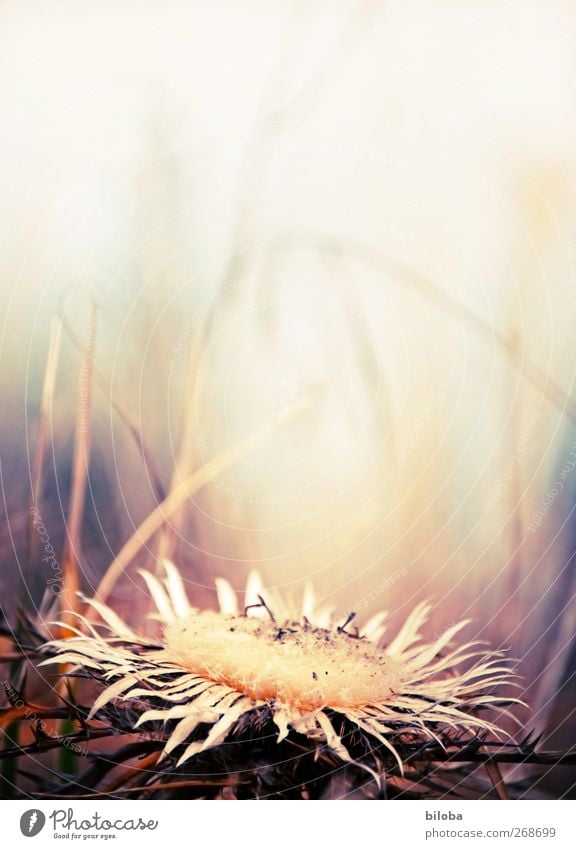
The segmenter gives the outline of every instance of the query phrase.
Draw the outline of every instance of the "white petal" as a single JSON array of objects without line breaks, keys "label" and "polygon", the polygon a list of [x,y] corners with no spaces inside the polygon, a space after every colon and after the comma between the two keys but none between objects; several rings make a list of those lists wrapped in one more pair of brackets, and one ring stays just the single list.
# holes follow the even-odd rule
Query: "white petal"
[{"label": "white petal", "polygon": [[317,725],[314,714],[309,713],[302,716],[297,719],[293,720],[291,724],[295,731],[300,734],[307,735],[315,730]]},{"label": "white petal", "polygon": [[454,636],[468,624],[470,620],[463,620],[445,631],[432,645],[423,646],[423,652],[410,663],[411,669],[420,669],[435,658],[442,649],[451,641]]},{"label": "white petal", "polygon": [[322,730],[328,747],[334,751],[343,761],[351,761],[351,756],[333,727],[328,716],[322,711],[318,711],[315,717],[318,724]]},{"label": "white petal", "polygon": [[[245,607],[252,605],[260,605],[260,601],[259,596],[263,596],[263,585],[259,574],[256,570],[252,570],[249,575],[247,580],[245,598]],[[264,608],[255,606],[247,612],[251,616],[262,618],[268,615]]]},{"label": "white petal", "polygon": [[88,720],[92,719],[99,709],[111,701],[134,685],[138,679],[134,677],[130,677],[128,678],[123,678],[106,688],[98,697],[94,703],[88,715]]},{"label": "white petal", "polygon": [[215,582],[218,600],[221,613],[235,616],[239,615],[238,601],[235,591],[229,582],[222,578],[216,578]]},{"label": "white petal", "polygon": [[202,712],[192,712],[180,721],[174,730],[167,742],[164,751],[167,755],[177,747],[177,746],[184,742],[196,728],[200,724],[205,720]]},{"label": "white petal", "polygon": [[152,721],[160,721],[165,722],[170,719],[179,718],[184,718],[190,714],[190,705],[184,705],[172,708],[169,710],[148,710],[141,714],[134,727],[137,728],[143,724]]},{"label": "white petal", "polygon": [[203,743],[202,748],[203,751],[218,745],[224,741],[230,729],[236,722],[240,716],[250,710],[252,706],[248,699],[241,697],[234,705],[228,708],[217,723],[213,727]]},{"label": "white petal", "polygon": [[103,670],[103,666],[81,655],[72,653],[65,653],[43,661],[38,666],[44,666],[56,664],[71,664],[85,666],[99,670]]},{"label": "white petal", "polygon": [[175,565],[170,560],[166,559],[163,562],[166,573],[165,585],[168,591],[172,605],[177,617],[186,618],[190,615],[191,608],[181,575]]},{"label": "white petal", "polygon": [[195,755],[202,751],[202,741],[196,741],[198,742],[191,743],[185,750],[177,762],[177,766],[181,765]]},{"label": "white petal", "polygon": [[427,602],[422,602],[416,606],[406,620],[404,624],[395,638],[386,648],[387,653],[391,655],[397,654],[403,651],[410,646],[420,638],[419,630],[422,625],[427,619],[431,609],[431,605]]},{"label": "white petal", "polygon": [[273,721],[279,731],[277,741],[279,743],[286,738],[289,732],[289,727],[290,715],[287,709],[283,707],[278,707],[273,714]]},{"label": "white petal", "polygon": [[88,598],[79,592],[79,597],[97,611],[101,617],[110,627],[115,634],[120,637],[127,640],[133,640],[138,641],[139,639],[135,632],[129,628],[127,624],[115,613],[106,605],[93,598]]},{"label": "white petal", "polygon": [[316,603],[315,593],[311,582],[307,580],[304,589],[301,612],[303,617],[305,617],[312,622]]},{"label": "white petal", "polygon": [[139,570],[147,585],[159,613],[163,621],[168,622],[173,622],[175,618],[174,611],[167,595],[162,585],[158,579],[148,571],[143,570]]},{"label": "white petal", "polygon": [[386,612],[382,611],[372,616],[361,629],[360,633],[373,643],[378,643],[386,629],[387,628],[383,624],[387,616]]}]

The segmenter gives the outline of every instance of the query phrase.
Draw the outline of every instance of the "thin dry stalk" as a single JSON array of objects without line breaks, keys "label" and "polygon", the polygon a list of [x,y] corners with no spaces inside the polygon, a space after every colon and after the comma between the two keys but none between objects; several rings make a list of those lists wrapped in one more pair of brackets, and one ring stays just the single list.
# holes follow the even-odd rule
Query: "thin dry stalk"
[{"label": "thin dry stalk", "polygon": [[508,800],[510,797],[499,766],[495,761],[486,761],[485,768],[492,783],[495,791],[500,800]]},{"label": "thin dry stalk", "polygon": [[[185,392],[180,433],[180,443],[177,456],[172,471],[168,491],[168,497],[179,490],[185,471],[200,465],[197,446],[192,430],[188,425],[189,412],[192,407],[196,393],[199,363],[204,351],[204,344],[209,328],[213,312],[211,309],[205,324],[197,334],[193,334],[190,340],[187,369],[187,387]],[[170,526],[166,522],[163,526],[158,548],[158,555],[160,559],[173,557],[174,535],[172,528],[177,529],[181,520],[179,508],[175,508]]]},{"label": "thin dry stalk", "polygon": [[[319,387],[314,387],[286,408],[283,413],[275,417],[238,444],[230,446],[211,461],[202,466],[177,486],[147,517],[126,542],[107,570],[100,583],[95,594],[100,601],[106,601],[118,579],[140,550],[186,500],[246,456],[264,440],[279,428],[306,413],[318,397]],[[86,618],[91,621],[96,612],[90,610]]]},{"label": "thin dry stalk", "polygon": [[[91,377],[93,386],[97,386],[103,393],[112,410],[116,413],[121,422],[125,425],[143,459],[144,463],[153,485],[156,495],[161,500],[164,496],[164,490],[159,473],[144,443],[142,434],[139,429],[133,422],[111,393],[107,382],[94,363],[92,363]],[[79,351],[83,350],[84,346],[67,321],[62,318],[62,326],[70,340]]]},{"label": "thin dry stalk", "polygon": [[70,502],[67,520],[67,537],[63,557],[63,590],[61,596],[61,607],[62,619],[66,622],[70,615],[70,611],[76,611],[78,606],[77,593],[80,585],[78,571],[78,567],[81,548],[81,533],[91,448],[90,417],[94,347],[98,317],[98,306],[93,302],[88,336],[84,348],[79,380],[74,445],[74,453]]},{"label": "thin dry stalk", "polygon": [[[59,317],[54,317],[52,320],[46,368],[44,374],[41,404],[38,427],[38,434],[34,459],[31,506],[38,505],[41,501],[48,431],[52,418],[55,389],[61,346],[62,323]],[[29,510],[27,534],[27,563],[29,567],[35,562],[38,554],[38,535],[35,531],[32,511]]]},{"label": "thin dry stalk", "polygon": [[[564,390],[517,346],[516,338],[509,337],[492,326],[464,304],[456,300],[417,270],[398,260],[376,254],[371,248],[348,242],[342,247],[338,238],[315,237],[309,241],[315,250],[333,251],[336,246],[368,265],[391,272],[399,284],[416,290],[445,314],[466,322],[470,329],[483,339],[487,344],[495,346],[530,385],[539,391],[546,400],[576,425],[576,404]],[[296,239],[286,238],[286,247],[293,247]]]}]

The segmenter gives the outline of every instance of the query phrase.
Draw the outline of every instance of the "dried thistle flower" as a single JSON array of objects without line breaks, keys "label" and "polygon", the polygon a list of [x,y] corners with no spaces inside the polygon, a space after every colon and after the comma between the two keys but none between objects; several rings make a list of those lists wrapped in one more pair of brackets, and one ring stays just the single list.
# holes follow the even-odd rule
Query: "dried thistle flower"
[{"label": "dried thistle flower", "polygon": [[[108,606],[95,599],[85,599],[101,618],[96,628],[81,615],[74,636],[46,644],[54,655],[42,663],[75,664],[107,685],[91,707],[90,719],[111,702],[144,699],[148,707],[139,714],[135,727],[158,721],[167,728],[163,757],[176,753],[179,765],[234,738],[235,730],[264,711],[276,726],[278,743],[292,732],[303,735],[345,762],[354,763],[377,776],[369,766],[354,759],[349,741],[355,732],[386,749],[402,772],[399,742],[448,742],[452,733],[476,735],[483,732],[500,732],[497,726],[478,715],[479,710],[516,701],[491,694],[495,686],[510,685],[513,674],[500,652],[488,652],[476,641],[453,647],[452,641],[468,622],[455,623],[432,643],[423,641],[420,631],[431,610],[429,603],[418,604],[397,634],[383,649],[378,646],[385,629],[383,612],[373,617],[360,632],[350,630],[351,614],[343,625],[335,626],[330,610],[317,610],[311,588],[307,588],[298,618],[292,616],[280,599],[265,593],[255,572],[248,579],[245,611],[241,612],[231,584],[219,578],[216,583],[221,612],[199,611],[191,607],[179,571],[167,561],[163,580],[142,571],[154,602],[163,633],[159,642],[135,632]],[[160,705],[150,708],[153,699]]]}]

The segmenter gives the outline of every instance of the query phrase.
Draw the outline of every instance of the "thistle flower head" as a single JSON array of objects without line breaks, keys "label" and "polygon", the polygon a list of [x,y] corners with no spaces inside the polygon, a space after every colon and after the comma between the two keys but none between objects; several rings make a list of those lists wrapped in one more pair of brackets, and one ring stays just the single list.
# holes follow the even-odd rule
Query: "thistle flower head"
[{"label": "thistle flower head", "polygon": [[430,643],[420,634],[431,608],[427,602],[417,605],[393,639],[380,648],[386,614],[377,614],[359,631],[352,626],[353,613],[338,625],[330,610],[317,608],[311,588],[307,587],[297,617],[275,593],[265,593],[256,574],[250,575],[243,611],[230,584],[219,578],[216,583],[221,612],[199,611],[191,606],[176,566],[166,561],[162,580],[147,572],[141,572],[154,601],[163,636],[156,641],[133,630],[111,608],[94,599],[85,599],[100,617],[96,627],[81,615],[74,636],[46,644],[52,655],[45,663],[75,664],[106,685],[91,707],[91,718],[112,701],[145,703],[134,727],[158,722],[167,730],[163,756],[175,755],[178,765],[233,738],[240,724],[263,713],[275,724],[278,743],[293,734],[305,736],[344,761],[355,762],[348,739],[359,733],[373,746],[380,744],[403,770],[399,747],[403,740],[434,740],[443,743],[451,732],[498,732],[498,727],[478,714],[480,710],[516,701],[492,693],[495,687],[511,684],[512,672],[499,652],[490,652],[474,641],[455,646],[452,641],[468,622],[457,622]]}]

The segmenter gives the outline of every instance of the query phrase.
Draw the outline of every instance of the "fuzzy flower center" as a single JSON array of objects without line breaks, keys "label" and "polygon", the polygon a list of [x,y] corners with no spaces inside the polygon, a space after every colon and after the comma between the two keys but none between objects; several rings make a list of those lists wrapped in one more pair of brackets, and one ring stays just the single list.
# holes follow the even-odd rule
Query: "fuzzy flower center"
[{"label": "fuzzy flower center", "polygon": [[218,684],[224,684],[254,699],[279,701],[301,711],[315,710],[324,706],[350,708],[386,701],[401,686],[400,664],[366,641],[342,632],[326,630],[295,622],[287,622],[281,625],[258,619],[225,616],[207,612],[196,614],[167,626],[165,634],[166,655],[167,659]]}]

